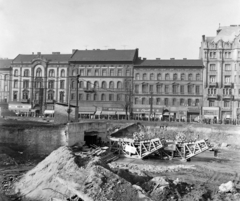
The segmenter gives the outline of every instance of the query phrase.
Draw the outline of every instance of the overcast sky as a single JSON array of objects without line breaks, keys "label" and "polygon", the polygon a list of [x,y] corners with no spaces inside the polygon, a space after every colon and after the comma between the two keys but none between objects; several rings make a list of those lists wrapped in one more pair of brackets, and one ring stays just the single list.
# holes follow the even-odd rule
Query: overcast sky
[{"label": "overcast sky", "polygon": [[150,59],[159,58],[163,59],[176,58],[180,59],[185,58],[194,59],[198,59],[201,40],[202,35],[210,36],[214,36],[219,25],[224,26],[228,26],[234,24],[240,24],[240,0],[232,0],[228,1],[224,0],[0,0],[0,57],[14,58],[19,54],[30,54],[34,52],[50,53],[54,51],[58,51],[62,53],[71,53],[72,49],[132,49],[139,48],[140,56]]}]

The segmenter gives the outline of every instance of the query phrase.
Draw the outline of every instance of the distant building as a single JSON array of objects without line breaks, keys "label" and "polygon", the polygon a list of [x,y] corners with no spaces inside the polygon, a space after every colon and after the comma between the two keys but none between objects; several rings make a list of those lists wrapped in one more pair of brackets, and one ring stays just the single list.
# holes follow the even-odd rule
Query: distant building
[{"label": "distant building", "polygon": [[20,54],[14,59],[12,61],[11,68],[12,66],[11,94],[10,98],[9,109],[17,113],[21,113],[25,115],[32,115],[48,113],[53,113],[54,102],[67,102],[67,92],[68,80],[69,60],[72,54],[60,54],[60,52],[54,52],[51,54],[41,54],[40,52],[36,54],[28,54],[26,55]]},{"label": "distant building", "polygon": [[132,95],[133,65],[138,60],[138,49],[128,50],[117,50],[113,49],[103,50],[95,49],[97,50],[75,50],[69,61],[70,63],[70,75],[71,79],[70,90],[70,102],[72,105],[76,105],[76,76],[80,74],[78,89],[79,112],[82,117],[89,117],[94,114],[96,118],[102,117],[107,118],[121,118],[126,115],[126,109],[129,114],[131,110],[132,103],[131,99]]},{"label": "distant building", "polygon": [[10,77],[11,70],[10,65],[11,67],[11,61],[13,60],[7,59],[0,59],[0,103],[7,103],[9,101],[10,89],[10,83],[11,75]]},{"label": "distant building", "polygon": [[203,111],[203,115],[207,118],[212,118],[216,116],[221,119],[240,119],[240,25],[233,25],[229,26],[220,27],[217,31],[216,36],[212,37],[207,37],[203,34],[200,50],[200,58],[203,62],[205,67],[203,73],[204,96]]},{"label": "distant building", "polygon": [[201,114],[201,110],[203,94],[202,82],[203,78],[203,64],[201,60],[189,60],[185,59],[181,60],[176,60],[173,58],[169,60],[161,60],[159,58],[155,60],[148,60],[144,59],[134,66],[134,79],[133,102],[133,111],[135,118],[149,118],[149,115],[163,119],[193,120]]}]

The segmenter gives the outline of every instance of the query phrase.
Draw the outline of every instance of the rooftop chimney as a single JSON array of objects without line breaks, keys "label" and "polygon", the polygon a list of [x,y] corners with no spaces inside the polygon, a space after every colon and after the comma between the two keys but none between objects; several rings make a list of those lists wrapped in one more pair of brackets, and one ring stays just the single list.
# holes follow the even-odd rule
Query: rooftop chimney
[{"label": "rooftop chimney", "polygon": [[170,58],[170,60],[175,60],[175,58]]},{"label": "rooftop chimney", "polygon": [[205,42],[205,35],[202,35],[202,41]]},{"label": "rooftop chimney", "polygon": [[160,60],[160,58],[156,58],[156,60]]}]

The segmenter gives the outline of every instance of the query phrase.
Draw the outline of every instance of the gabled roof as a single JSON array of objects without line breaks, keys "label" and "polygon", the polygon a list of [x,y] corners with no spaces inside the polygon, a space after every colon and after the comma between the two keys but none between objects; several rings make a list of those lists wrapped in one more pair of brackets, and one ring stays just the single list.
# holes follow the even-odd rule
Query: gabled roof
[{"label": "gabled roof", "polygon": [[133,67],[203,67],[203,63],[202,60],[197,60],[199,59],[193,60],[177,60],[173,59],[175,60],[144,60],[138,61],[140,62]]},{"label": "gabled roof", "polygon": [[108,50],[76,50],[74,54],[72,56],[70,60],[71,61],[127,61],[131,62],[134,61],[135,56],[137,53],[138,52],[137,49],[133,50],[118,50],[110,49]]},{"label": "gabled roof", "polygon": [[0,59],[0,69],[5,68],[10,68],[11,62],[13,60],[9,59]]},{"label": "gabled roof", "polygon": [[[69,61],[69,60],[71,56],[71,54],[41,54],[40,56],[41,58],[45,58],[46,60],[54,62],[58,62]],[[39,58],[39,55],[37,54],[20,54],[12,61],[15,62],[31,62],[33,59],[38,58]]]}]

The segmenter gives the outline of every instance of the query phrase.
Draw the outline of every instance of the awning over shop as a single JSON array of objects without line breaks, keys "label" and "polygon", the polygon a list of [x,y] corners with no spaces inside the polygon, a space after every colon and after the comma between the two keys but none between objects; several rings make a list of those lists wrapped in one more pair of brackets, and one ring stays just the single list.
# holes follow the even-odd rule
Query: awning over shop
[{"label": "awning over shop", "polygon": [[101,115],[115,115],[116,113],[116,111],[103,111],[102,110]]},{"label": "awning over shop", "polygon": [[95,115],[100,115],[102,111],[96,111]]},{"label": "awning over shop", "polygon": [[44,114],[54,114],[54,110],[46,110],[45,109]]},{"label": "awning over shop", "polygon": [[[117,115],[126,115],[126,112],[124,111],[117,111]],[[128,114],[129,116],[129,113]]]},{"label": "awning over shop", "polygon": [[96,109],[95,107],[79,107],[79,114],[91,114],[95,113]]}]

